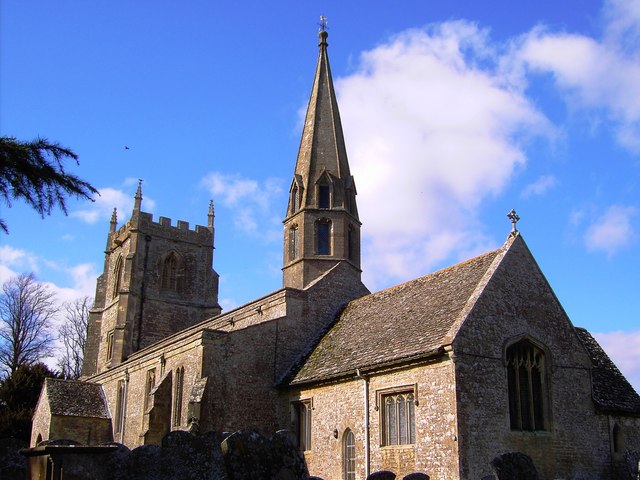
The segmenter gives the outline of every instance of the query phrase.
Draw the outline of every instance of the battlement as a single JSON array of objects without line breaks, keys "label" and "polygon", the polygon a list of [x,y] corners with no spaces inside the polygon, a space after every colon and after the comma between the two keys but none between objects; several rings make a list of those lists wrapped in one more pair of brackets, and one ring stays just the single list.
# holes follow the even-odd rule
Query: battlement
[{"label": "battlement", "polygon": [[136,213],[120,227],[116,231],[111,233],[110,238],[116,245],[121,244],[129,237],[131,232],[137,232],[154,236],[189,242],[189,243],[208,244],[212,244],[213,231],[206,226],[196,225],[194,229],[190,229],[190,224],[186,221],[178,220],[174,227],[171,218],[161,216],[155,222],[152,213],[142,212]]}]

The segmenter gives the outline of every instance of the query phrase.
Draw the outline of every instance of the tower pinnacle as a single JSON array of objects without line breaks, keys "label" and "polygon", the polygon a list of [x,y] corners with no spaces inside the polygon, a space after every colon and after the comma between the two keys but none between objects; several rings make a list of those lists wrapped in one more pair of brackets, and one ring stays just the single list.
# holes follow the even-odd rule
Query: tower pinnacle
[{"label": "tower pinnacle", "polygon": [[139,178],[139,181],[136,193],[134,197],[134,210],[140,211],[142,198],[142,194],[141,187],[143,180]]}]

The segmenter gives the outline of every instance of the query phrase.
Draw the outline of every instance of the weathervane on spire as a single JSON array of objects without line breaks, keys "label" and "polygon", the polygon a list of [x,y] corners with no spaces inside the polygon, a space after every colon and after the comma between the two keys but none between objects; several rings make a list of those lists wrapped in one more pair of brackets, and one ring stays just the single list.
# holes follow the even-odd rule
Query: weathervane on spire
[{"label": "weathervane on spire", "polygon": [[318,24],[320,28],[319,32],[325,32],[328,28],[328,24],[327,17],[323,15],[320,16],[320,21]]},{"label": "weathervane on spire", "polygon": [[514,235],[518,233],[517,227],[517,223],[520,219],[519,215],[518,215],[514,209],[513,209],[507,214],[507,218],[511,221],[512,225],[512,229],[510,233],[512,235]]}]

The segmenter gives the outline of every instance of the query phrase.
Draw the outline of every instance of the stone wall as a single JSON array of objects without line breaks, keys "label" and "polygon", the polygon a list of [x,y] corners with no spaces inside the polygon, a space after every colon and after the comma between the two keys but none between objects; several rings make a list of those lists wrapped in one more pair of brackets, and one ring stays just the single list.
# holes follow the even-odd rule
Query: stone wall
[{"label": "stone wall", "polygon": [[[409,367],[368,377],[356,377],[334,384],[299,390],[291,397],[291,401],[308,400],[312,402],[312,448],[304,453],[310,473],[316,476],[335,479],[335,472],[342,472],[343,446],[342,441],[347,428],[353,431],[356,441],[356,469],[359,478],[365,478],[365,390],[368,390],[368,407],[370,462],[369,471],[388,470],[395,472],[400,477],[417,471],[425,472],[433,479],[453,480],[457,478],[457,456],[455,396],[453,362],[445,359],[432,364]],[[411,445],[383,446],[381,429],[382,415],[381,394],[397,388],[401,390],[414,390],[418,402],[415,412],[416,443]],[[289,428],[296,427],[292,422]]]}]

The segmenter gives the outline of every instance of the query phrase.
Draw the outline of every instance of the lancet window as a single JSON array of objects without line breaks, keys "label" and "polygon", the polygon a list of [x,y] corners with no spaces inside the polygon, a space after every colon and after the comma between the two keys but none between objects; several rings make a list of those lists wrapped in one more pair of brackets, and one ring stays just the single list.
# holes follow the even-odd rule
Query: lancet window
[{"label": "lancet window", "polygon": [[355,461],[356,453],[355,436],[352,430],[347,429],[343,438],[343,478],[346,480],[356,480]]},{"label": "lancet window", "polygon": [[180,259],[176,253],[172,252],[165,257],[162,265],[161,280],[161,288],[166,290],[181,291],[181,282],[182,276]]},{"label": "lancet window", "polygon": [[321,219],[316,222],[316,253],[319,255],[331,255],[331,231],[332,225],[330,219]]},{"label": "lancet window", "polygon": [[113,272],[114,276],[112,295],[112,298],[114,298],[118,295],[121,288],[121,284],[123,267],[123,262],[121,254],[116,260]]},{"label": "lancet window", "polygon": [[299,229],[298,225],[293,225],[289,230],[289,261],[293,260],[299,257]]},{"label": "lancet window", "polygon": [[173,417],[173,427],[180,426],[182,423],[182,408],[183,400],[184,378],[184,367],[180,367],[175,370],[174,385]]}]

